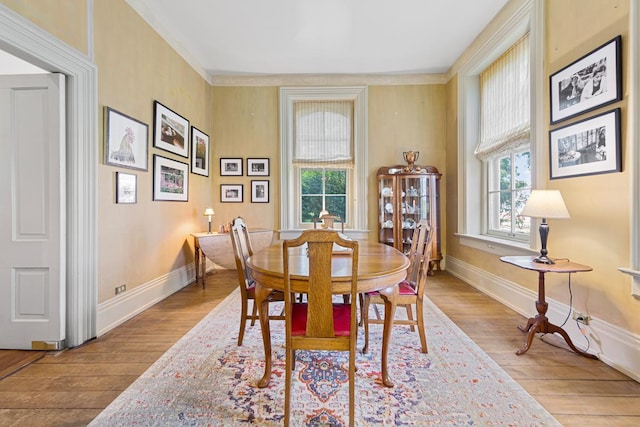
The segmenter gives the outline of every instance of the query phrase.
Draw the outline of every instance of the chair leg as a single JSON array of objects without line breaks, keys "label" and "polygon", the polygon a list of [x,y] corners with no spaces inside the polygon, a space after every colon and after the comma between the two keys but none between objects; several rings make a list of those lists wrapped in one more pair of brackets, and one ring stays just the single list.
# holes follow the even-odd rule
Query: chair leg
[{"label": "chair leg", "polygon": [[349,426],[355,426],[355,374],[356,370],[355,363],[355,354],[351,353],[349,357],[350,361],[349,362]]},{"label": "chair leg", "polygon": [[424,353],[428,353],[427,341],[426,336],[424,325],[423,304],[423,299],[418,299],[416,303],[417,325],[422,351]]},{"label": "chair leg", "polygon": [[[410,304],[405,305],[405,306],[407,313],[407,317],[409,321],[414,321],[413,316],[412,308],[411,304]],[[414,326],[412,323],[410,326],[410,329],[413,333],[415,330]]]},{"label": "chair leg", "polygon": [[291,383],[292,375],[291,358],[291,354],[294,351],[292,350],[286,352],[285,369],[285,391],[284,414],[284,425],[285,427],[289,426],[290,416],[290,405]]},{"label": "chair leg", "polygon": [[[247,304],[248,304],[247,300],[243,298],[242,300],[241,307],[241,313],[240,328],[239,332],[237,345],[240,346],[242,345],[247,319]],[[256,307],[254,303],[254,308]]]},{"label": "chair leg", "polygon": [[257,305],[255,302],[255,300],[253,300],[252,305],[252,315],[251,326],[254,326],[255,324],[256,319],[258,318],[257,313]]},{"label": "chair leg", "polygon": [[364,325],[365,343],[361,353],[365,354],[368,352],[369,336],[369,311],[370,299],[368,295],[363,295],[363,302],[361,305],[361,310],[362,310],[361,314],[362,322]]}]

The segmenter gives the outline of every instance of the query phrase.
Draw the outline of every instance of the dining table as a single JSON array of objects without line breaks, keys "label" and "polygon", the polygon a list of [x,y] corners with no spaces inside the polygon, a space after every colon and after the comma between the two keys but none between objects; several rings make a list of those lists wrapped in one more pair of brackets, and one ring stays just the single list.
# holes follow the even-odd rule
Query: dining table
[{"label": "dining table", "polygon": [[[381,363],[382,383],[389,388],[394,386],[388,371],[388,355],[399,289],[397,284],[404,280],[410,263],[405,255],[391,246],[381,243],[365,241],[359,241],[358,272],[358,293],[378,291],[384,300],[384,318]],[[255,296],[259,316],[264,347],[265,361],[264,374],[257,385],[262,388],[268,386],[271,377],[272,361],[271,332],[270,334],[268,296],[274,290],[284,291],[283,258],[282,241],[277,241],[271,246],[256,252],[247,259],[247,266],[256,285]],[[336,251],[332,257],[332,294],[343,295],[350,293],[351,257]],[[308,290],[309,266],[306,250],[299,250],[290,254],[289,269],[292,280],[296,285],[295,292],[304,291],[305,284]]]}]

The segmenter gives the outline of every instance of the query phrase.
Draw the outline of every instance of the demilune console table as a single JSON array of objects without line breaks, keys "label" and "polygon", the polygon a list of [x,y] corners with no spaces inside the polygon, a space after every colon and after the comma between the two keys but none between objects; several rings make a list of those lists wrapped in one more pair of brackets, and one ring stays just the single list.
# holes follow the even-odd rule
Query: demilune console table
[{"label": "demilune console table", "polygon": [[536,307],[538,314],[534,317],[528,319],[526,326],[522,327],[518,325],[518,329],[528,334],[524,346],[516,351],[516,355],[522,355],[530,348],[533,339],[536,333],[558,333],[563,337],[568,345],[573,351],[582,356],[593,359],[598,359],[598,356],[582,351],[575,347],[569,335],[560,327],[549,322],[546,313],[548,308],[548,304],[545,300],[545,273],[572,273],[593,271],[591,267],[567,261],[559,260],[554,260],[556,264],[549,264],[537,263],[533,261],[534,257],[526,256],[504,256],[499,259],[506,263],[511,264],[517,267],[538,272],[538,299],[536,302]]},{"label": "demilune console table", "polygon": [[[202,287],[205,288],[206,262],[207,257],[215,264],[226,269],[236,269],[235,258],[231,240],[230,233],[205,232],[199,233],[192,233],[194,240],[194,257],[196,281],[202,280]],[[257,251],[267,247],[272,243],[273,235],[273,230],[259,229],[249,230],[250,239],[253,251]]]}]

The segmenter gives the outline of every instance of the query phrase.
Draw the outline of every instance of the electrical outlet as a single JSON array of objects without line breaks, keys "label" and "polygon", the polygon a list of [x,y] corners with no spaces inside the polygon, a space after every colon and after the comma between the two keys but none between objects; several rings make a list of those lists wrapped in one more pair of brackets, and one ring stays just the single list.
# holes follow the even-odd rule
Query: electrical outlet
[{"label": "electrical outlet", "polygon": [[572,315],[573,320],[574,320],[585,325],[588,325],[590,321],[590,316],[576,311],[573,311],[573,317]]},{"label": "electrical outlet", "polygon": [[126,284],[124,284],[115,288],[115,294],[117,295],[126,291]]}]

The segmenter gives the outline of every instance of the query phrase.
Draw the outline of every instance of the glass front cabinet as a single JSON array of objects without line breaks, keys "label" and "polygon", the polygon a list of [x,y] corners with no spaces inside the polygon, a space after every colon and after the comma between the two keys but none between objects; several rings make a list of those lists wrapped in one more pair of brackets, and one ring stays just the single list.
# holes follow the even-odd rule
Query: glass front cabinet
[{"label": "glass front cabinet", "polygon": [[426,218],[435,231],[429,269],[429,273],[433,274],[434,268],[440,271],[440,261],[442,257],[440,247],[439,183],[441,175],[435,167],[427,166],[415,166],[410,170],[405,166],[380,167],[377,174],[379,202],[379,242],[392,246],[406,254],[409,252],[414,230],[419,221]]}]

